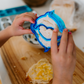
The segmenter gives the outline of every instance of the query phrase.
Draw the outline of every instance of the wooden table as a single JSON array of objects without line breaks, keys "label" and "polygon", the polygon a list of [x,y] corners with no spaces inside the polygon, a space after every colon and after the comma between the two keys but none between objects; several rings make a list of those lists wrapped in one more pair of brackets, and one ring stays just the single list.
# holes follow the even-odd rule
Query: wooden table
[{"label": "wooden table", "polygon": [[0,79],[0,84],[2,84],[1,80]]},{"label": "wooden table", "polygon": [[[13,37],[6,42],[1,49],[1,55],[5,65],[7,69],[9,75],[12,82],[12,84],[30,84],[29,82],[25,80],[26,76],[26,72],[28,71],[30,67],[38,61],[43,58],[47,58],[51,63],[51,58],[50,51],[46,53],[44,53],[44,50],[34,48],[29,45],[22,37],[23,36],[19,36],[17,37]],[[77,59],[75,70],[73,76],[73,84],[82,84],[80,83],[84,82],[84,53],[76,47]],[[20,59],[23,57],[27,57],[27,59],[25,60]]]}]

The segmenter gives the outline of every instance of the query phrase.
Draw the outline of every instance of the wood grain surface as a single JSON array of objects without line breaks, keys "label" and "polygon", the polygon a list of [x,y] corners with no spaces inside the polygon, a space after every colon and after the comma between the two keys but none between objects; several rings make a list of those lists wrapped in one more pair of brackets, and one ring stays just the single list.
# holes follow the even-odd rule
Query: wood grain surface
[{"label": "wood grain surface", "polygon": [[[9,75],[12,82],[12,84],[32,84],[30,83],[29,82],[25,80],[26,76],[26,73],[30,67],[42,58],[47,58],[51,63],[51,58],[50,51],[46,53],[44,53],[44,50],[39,49],[31,47],[22,37],[23,36],[19,36],[17,37],[13,37],[6,42],[2,47],[1,50],[1,55],[5,65],[7,69]],[[76,47],[77,59],[74,75],[73,73],[73,84],[82,84],[80,83],[84,82],[84,53],[80,50],[77,48]],[[20,58],[24,57],[28,58],[26,59],[24,60]]]},{"label": "wood grain surface", "polygon": [[1,80],[0,79],[0,84],[2,84]]},{"label": "wood grain surface", "polygon": [[41,1],[37,0],[23,0],[27,5],[32,7],[36,7],[44,5],[44,3],[48,0],[39,0]]}]

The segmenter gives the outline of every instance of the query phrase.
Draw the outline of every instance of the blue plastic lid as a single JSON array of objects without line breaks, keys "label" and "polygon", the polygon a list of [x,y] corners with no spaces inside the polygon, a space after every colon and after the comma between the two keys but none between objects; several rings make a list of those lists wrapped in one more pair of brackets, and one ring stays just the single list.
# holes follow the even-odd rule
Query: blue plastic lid
[{"label": "blue plastic lid", "polygon": [[[45,24],[41,23],[38,24],[38,21],[43,18],[47,17],[47,16],[53,20],[57,25],[60,33],[64,32],[63,31],[66,27],[64,21],[56,14],[55,14],[54,10],[52,11],[46,12],[45,14],[40,16],[36,19],[34,24],[31,23],[31,27],[30,25],[32,31],[35,35],[36,38],[40,44],[40,45],[44,47],[45,51],[44,52],[50,51],[48,50],[52,47],[50,46],[48,46],[48,47],[41,42],[39,38],[39,36],[44,40],[47,42],[50,42],[51,40],[51,38],[47,38],[42,35],[40,31],[40,27],[43,26],[47,29],[52,29],[53,30],[55,29],[51,26],[46,26]],[[58,44],[57,42],[58,47],[60,44],[61,36],[62,35],[58,36],[57,40]]]},{"label": "blue plastic lid", "polygon": [[32,10],[29,6],[25,5],[23,6],[22,6],[11,8],[3,10],[0,10],[0,18],[8,16],[15,15],[27,12],[31,12]]}]

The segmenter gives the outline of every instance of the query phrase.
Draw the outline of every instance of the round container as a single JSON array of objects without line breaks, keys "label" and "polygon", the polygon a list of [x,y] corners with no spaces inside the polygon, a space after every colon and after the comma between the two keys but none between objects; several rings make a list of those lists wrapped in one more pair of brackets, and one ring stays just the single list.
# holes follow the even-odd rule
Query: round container
[{"label": "round container", "polygon": [[43,49],[43,48],[39,43],[36,38],[34,34],[27,34],[23,35],[23,38],[32,46],[36,48]]},{"label": "round container", "polygon": [[45,4],[47,0],[23,0],[28,6],[35,7],[41,6]]}]

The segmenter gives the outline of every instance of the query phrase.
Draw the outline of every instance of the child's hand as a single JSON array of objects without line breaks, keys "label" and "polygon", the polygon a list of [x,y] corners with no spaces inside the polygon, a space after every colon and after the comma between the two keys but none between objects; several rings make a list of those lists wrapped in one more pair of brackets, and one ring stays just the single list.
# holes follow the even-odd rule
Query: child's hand
[{"label": "child's hand", "polygon": [[9,26],[5,29],[2,31],[0,31],[0,48],[10,37],[15,36],[17,36],[25,34],[29,34],[32,33],[30,29],[25,29],[24,30],[23,25],[25,21],[30,21],[28,22],[34,23],[36,18],[37,18],[37,14],[31,13],[23,13],[23,14],[16,16],[11,26]]},{"label": "child's hand", "polygon": [[29,34],[32,33],[30,29],[25,29],[24,30],[23,25],[25,21],[30,21],[28,22],[34,23],[36,18],[37,18],[37,14],[31,13],[32,12],[28,13],[24,13],[20,15],[17,15],[14,20],[11,26],[10,27],[10,31],[11,29],[10,34],[11,32],[12,36],[16,36],[25,34]]},{"label": "child's hand", "polygon": [[73,73],[75,68],[76,60],[76,52],[75,45],[73,39],[72,34],[68,34],[68,30],[66,29],[65,28],[62,35],[61,42],[58,50],[57,45],[57,37],[58,31],[56,28],[53,32],[51,43],[51,48],[52,62],[54,75],[53,82],[53,84],[72,84]]}]

